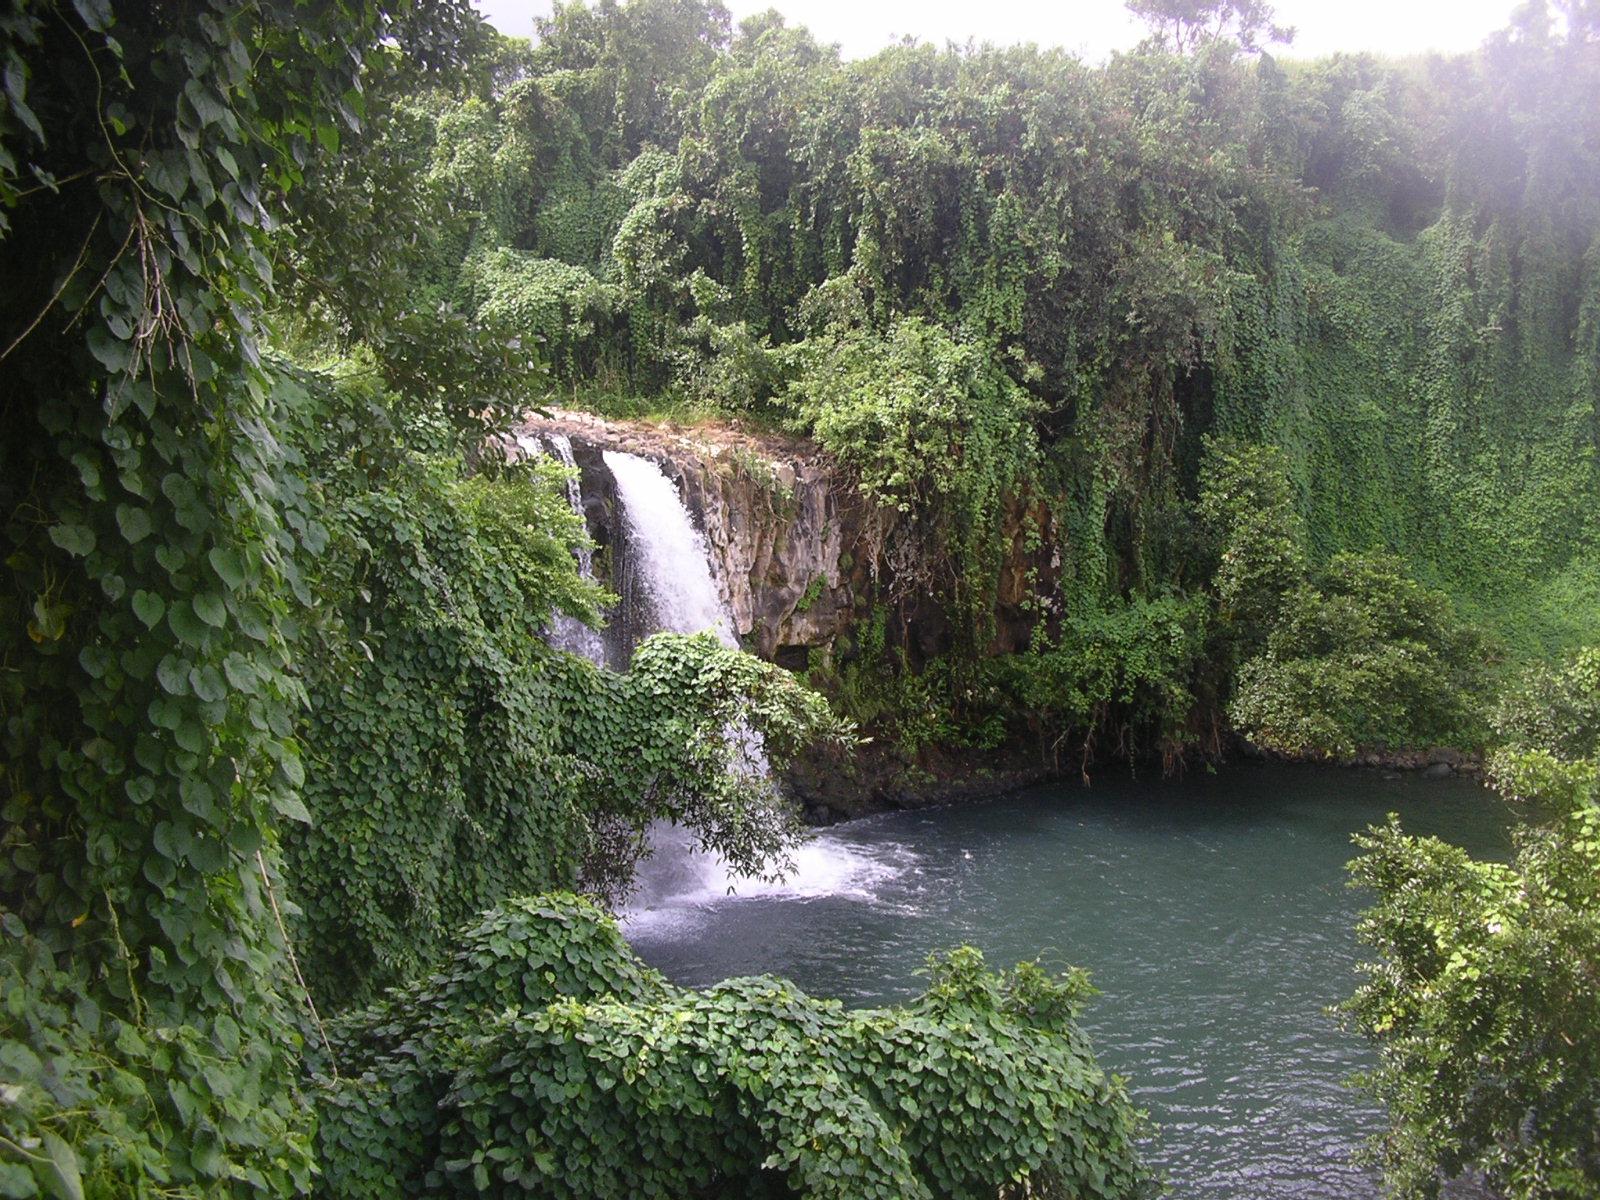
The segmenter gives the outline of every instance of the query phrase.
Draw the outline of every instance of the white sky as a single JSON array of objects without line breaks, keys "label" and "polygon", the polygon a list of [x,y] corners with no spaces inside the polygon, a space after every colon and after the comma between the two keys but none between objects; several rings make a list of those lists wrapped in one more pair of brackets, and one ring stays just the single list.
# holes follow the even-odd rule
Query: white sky
[{"label": "white sky", "polygon": [[[1143,30],[1118,0],[1058,0],[1050,4],[1019,0],[723,0],[736,19],[774,6],[793,23],[805,25],[821,40],[839,43],[847,58],[869,55],[903,33],[931,42],[986,40],[1001,44],[1028,41],[1071,48],[1094,60],[1138,42]],[[1507,25],[1515,0],[1276,0],[1277,19],[1298,29],[1292,48],[1277,53],[1313,57],[1341,50],[1364,50],[1399,55],[1435,50],[1449,52],[1473,49],[1490,33]],[[550,0],[476,0],[480,11],[502,32],[523,36],[531,34],[533,15],[550,12]]]}]

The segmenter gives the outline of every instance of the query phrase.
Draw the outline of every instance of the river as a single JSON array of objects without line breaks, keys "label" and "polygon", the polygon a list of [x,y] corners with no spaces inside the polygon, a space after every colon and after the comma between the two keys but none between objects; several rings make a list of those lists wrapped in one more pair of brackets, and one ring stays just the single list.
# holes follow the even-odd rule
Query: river
[{"label": "river", "polygon": [[1397,810],[1409,832],[1439,835],[1485,857],[1508,855],[1508,811],[1489,792],[1465,780],[1386,779],[1374,772],[1239,766],[1178,781],[1136,781],[1109,769],[1090,788],[1055,784],[977,804],[878,816],[826,829],[802,852],[795,875],[779,886],[736,882],[739,895],[725,896],[726,878],[714,872],[651,898],[625,922],[629,939],[643,958],[685,986],[760,972],[784,975],[813,993],[864,1006],[892,1002],[920,991],[919,969],[933,949],[973,943],[997,966],[1032,957],[1087,967],[1100,991],[1084,1019],[1103,1063],[1124,1076],[1156,1127],[1149,1153],[1179,1196],[1206,1200],[1355,1200],[1379,1195],[1376,1179],[1351,1156],[1381,1115],[1344,1081],[1373,1060],[1360,1038],[1342,1031],[1326,1010],[1352,991],[1360,952],[1352,931],[1363,897],[1345,886],[1351,834]]}]

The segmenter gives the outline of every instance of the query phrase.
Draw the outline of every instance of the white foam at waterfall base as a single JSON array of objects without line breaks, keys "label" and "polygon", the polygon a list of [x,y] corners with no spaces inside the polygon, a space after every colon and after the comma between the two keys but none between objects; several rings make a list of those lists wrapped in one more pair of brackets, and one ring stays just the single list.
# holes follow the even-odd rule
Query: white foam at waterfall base
[{"label": "white foam at waterfall base", "polygon": [[827,897],[874,902],[881,885],[902,875],[911,856],[907,849],[896,844],[862,847],[830,832],[815,834],[790,851],[791,868],[779,879],[771,880],[736,872],[719,856],[697,848],[692,830],[661,822],[650,830],[651,857],[642,864],[636,891],[620,915],[625,929],[637,931],[693,918],[695,913],[727,903],[760,899],[809,900]]}]

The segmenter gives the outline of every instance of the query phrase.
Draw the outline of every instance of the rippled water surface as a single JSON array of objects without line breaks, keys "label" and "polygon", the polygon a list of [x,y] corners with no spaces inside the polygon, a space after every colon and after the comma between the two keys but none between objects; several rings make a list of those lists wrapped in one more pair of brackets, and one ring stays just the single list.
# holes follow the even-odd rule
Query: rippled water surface
[{"label": "rippled water surface", "polygon": [[1407,830],[1443,836],[1480,855],[1505,856],[1507,812],[1490,794],[1465,781],[1385,780],[1375,773],[1240,767],[1174,784],[1103,777],[1091,789],[1056,785],[976,805],[870,818],[828,830],[808,849],[795,880],[730,899],[700,886],[657,898],[628,921],[629,937],[643,957],[679,982],[696,986],[738,974],[786,974],[812,993],[873,1005],[917,993],[917,971],[930,951],[968,941],[1000,966],[1034,956],[1088,967],[1101,991],[1086,1019],[1103,1062],[1125,1076],[1158,1128],[1151,1153],[1179,1197],[1348,1200],[1378,1195],[1376,1182],[1349,1157],[1379,1117],[1343,1080],[1369,1061],[1361,1041],[1340,1031],[1325,1011],[1351,991],[1359,952],[1351,931],[1362,897],[1344,886],[1351,834],[1397,810]]}]

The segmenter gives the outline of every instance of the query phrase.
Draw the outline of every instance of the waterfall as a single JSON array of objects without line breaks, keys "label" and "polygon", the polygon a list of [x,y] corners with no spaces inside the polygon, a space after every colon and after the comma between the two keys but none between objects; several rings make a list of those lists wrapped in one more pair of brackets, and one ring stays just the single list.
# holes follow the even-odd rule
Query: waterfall
[{"label": "waterfall", "polygon": [[[606,533],[613,588],[622,600],[610,615],[605,636],[563,613],[553,616],[546,632],[550,645],[625,670],[637,643],[652,632],[696,633],[710,630],[726,647],[738,648],[733,619],[717,583],[709,548],[672,480],[656,462],[630,453],[607,450],[602,460],[614,486],[619,508]],[[735,892],[740,899],[789,900],[830,896],[868,901],[879,883],[900,873],[902,865],[877,854],[868,854],[828,832],[810,839],[793,851],[791,868],[780,881],[738,874],[718,855],[697,848],[692,830],[659,821],[648,830],[650,854],[639,866],[634,899],[621,914],[629,930],[661,932],[706,911]],[[583,517],[586,510],[571,440],[565,434],[519,435],[515,441],[523,456],[545,455],[568,467],[567,498],[573,512]],[[758,734],[741,722],[728,731],[738,750],[736,769],[770,784],[770,769]],[[585,580],[594,578],[593,551],[586,546],[575,551],[580,573]]]},{"label": "waterfall", "polygon": [[[576,618],[558,611],[552,615],[546,637],[551,647],[581,656],[601,666],[606,663],[606,648],[602,634]],[[570,439],[565,434],[551,433],[544,436],[555,456],[571,473],[567,481],[567,494],[571,510],[582,520],[585,515],[580,481]],[[590,581],[594,580],[592,548],[586,544],[577,548],[575,552],[581,578]],[[525,453],[544,453],[544,448],[540,438],[522,434],[517,440]]]},{"label": "waterfall", "polygon": [[[637,609],[648,604],[653,620],[641,623],[638,611],[628,615],[626,625],[682,633],[713,632],[724,645],[738,648],[731,616],[714,579],[708,546],[672,481],[655,462],[633,454],[607,450],[602,457],[614,480],[623,512],[627,550],[619,570],[629,575],[619,586],[626,607]],[[636,897],[626,916],[632,922],[648,911],[721,896],[736,888],[746,892],[784,887],[733,874],[719,856],[696,848],[690,831],[660,821],[649,830],[650,853],[638,870]],[[751,776],[767,780],[771,773],[758,733],[742,723],[729,731],[739,750],[738,769]]]},{"label": "waterfall", "polygon": [[708,547],[672,482],[655,462],[632,454],[607,450],[603,457],[615,483],[623,507],[630,550],[628,565],[635,569],[647,592],[654,617],[652,628],[680,633],[713,632],[726,645],[737,649],[731,617],[713,578]]},{"label": "waterfall", "polygon": [[[625,566],[631,577],[624,587],[624,605],[648,603],[655,619],[647,628],[682,633],[713,632],[724,645],[738,649],[732,618],[713,577],[709,549],[672,481],[655,462],[629,453],[606,450],[604,460],[613,477],[623,509],[628,547]],[[759,735],[742,723],[731,731],[738,744],[742,771],[763,778],[771,773]],[[628,624],[637,625],[636,611]]]},{"label": "waterfall", "polygon": [[[573,512],[581,518],[585,515],[580,480],[570,438],[564,434],[554,433],[547,436],[558,459],[571,473],[567,481],[567,489],[569,504]],[[592,548],[585,544],[576,551],[582,577],[586,579],[593,579],[592,560]]]}]

